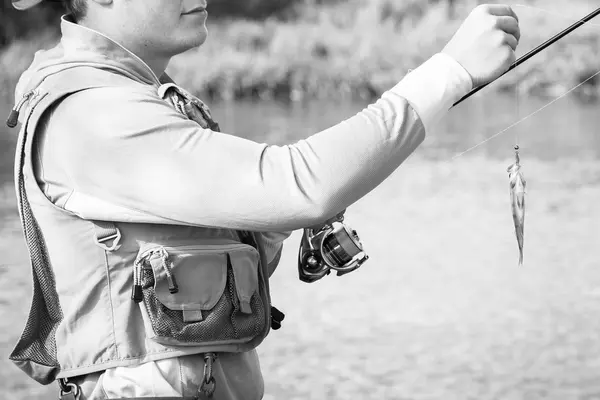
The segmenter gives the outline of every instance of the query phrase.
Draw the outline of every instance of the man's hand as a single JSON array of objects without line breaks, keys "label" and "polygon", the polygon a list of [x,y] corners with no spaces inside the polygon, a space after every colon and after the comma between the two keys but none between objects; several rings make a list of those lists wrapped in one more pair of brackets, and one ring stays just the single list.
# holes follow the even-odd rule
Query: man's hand
[{"label": "man's hand", "polygon": [[481,5],[475,8],[466,19],[446,46],[442,52],[452,57],[466,69],[472,77],[473,87],[477,87],[497,78],[507,71],[511,64],[515,62],[515,53],[520,37],[518,18],[510,6],[506,5],[492,4],[494,5]]}]

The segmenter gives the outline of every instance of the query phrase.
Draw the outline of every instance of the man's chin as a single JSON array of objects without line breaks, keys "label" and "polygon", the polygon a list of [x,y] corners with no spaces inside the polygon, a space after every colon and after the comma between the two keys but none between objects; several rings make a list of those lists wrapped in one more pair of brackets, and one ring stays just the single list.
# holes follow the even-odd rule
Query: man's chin
[{"label": "man's chin", "polygon": [[204,34],[196,37],[186,41],[183,43],[179,43],[181,44],[179,48],[175,50],[175,54],[180,54],[199,47],[203,45],[205,42],[207,38],[207,34],[206,33]]},{"label": "man's chin", "polygon": [[190,44],[193,49],[202,45],[206,42],[208,35],[206,28],[204,28],[203,32],[201,32],[194,37]]},{"label": "man's chin", "polygon": [[194,47],[198,47],[204,44],[206,41],[208,37],[208,31],[205,29],[203,33],[199,39],[197,45]]}]

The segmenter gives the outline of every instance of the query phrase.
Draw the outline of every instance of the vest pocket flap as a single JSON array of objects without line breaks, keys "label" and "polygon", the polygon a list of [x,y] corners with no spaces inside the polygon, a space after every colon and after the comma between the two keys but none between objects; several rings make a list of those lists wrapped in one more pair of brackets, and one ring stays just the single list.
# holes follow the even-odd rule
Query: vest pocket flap
[{"label": "vest pocket flap", "polygon": [[255,249],[251,248],[247,249],[243,248],[228,252],[235,280],[235,285],[240,305],[240,310],[244,313],[248,314],[252,313],[251,306],[251,302],[252,296],[259,290],[258,274],[259,254]]},{"label": "vest pocket flap", "polygon": [[[153,257],[149,259],[155,278],[155,283],[154,287],[157,299],[168,308],[172,310],[192,311],[209,310],[215,307],[225,289],[227,277],[227,254],[223,252],[205,252],[201,250],[189,251],[181,252],[169,251],[169,258],[159,257]],[[175,279],[178,291],[174,293],[169,289]]]}]

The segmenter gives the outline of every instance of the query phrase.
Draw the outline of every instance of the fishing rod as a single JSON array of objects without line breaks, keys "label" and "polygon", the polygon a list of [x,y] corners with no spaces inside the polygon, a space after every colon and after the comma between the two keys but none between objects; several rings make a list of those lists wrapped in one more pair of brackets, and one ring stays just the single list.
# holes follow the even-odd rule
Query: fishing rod
[{"label": "fishing rod", "polygon": [[600,8],[597,9],[585,17],[564,30],[521,57],[514,62],[508,69],[508,70],[497,78],[472,90],[454,104],[453,104],[452,108],[487,86],[532,57],[556,42],[564,37],[584,24],[588,22],[600,14]]}]

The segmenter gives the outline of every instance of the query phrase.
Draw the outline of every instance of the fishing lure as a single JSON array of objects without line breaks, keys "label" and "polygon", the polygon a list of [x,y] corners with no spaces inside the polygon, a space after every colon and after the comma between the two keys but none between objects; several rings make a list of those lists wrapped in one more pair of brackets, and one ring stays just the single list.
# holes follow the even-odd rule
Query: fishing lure
[{"label": "fishing lure", "polygon": [[519,251],[519,267],[523,264],[524,229],[526,181],[521,171],[519,152],[519,146],[515,144],[515,162],[507,168],[507,170],[509,177],[509,183],[511,203],[512,214]]}]

